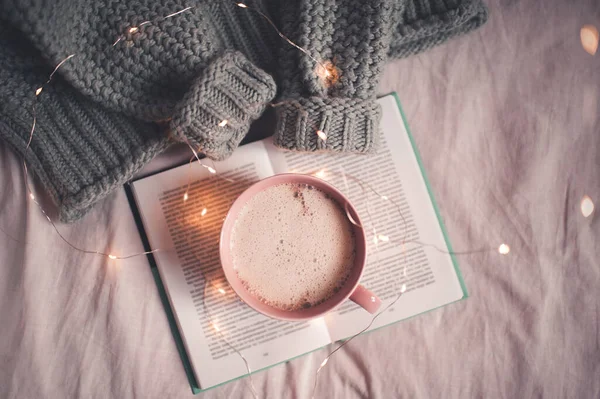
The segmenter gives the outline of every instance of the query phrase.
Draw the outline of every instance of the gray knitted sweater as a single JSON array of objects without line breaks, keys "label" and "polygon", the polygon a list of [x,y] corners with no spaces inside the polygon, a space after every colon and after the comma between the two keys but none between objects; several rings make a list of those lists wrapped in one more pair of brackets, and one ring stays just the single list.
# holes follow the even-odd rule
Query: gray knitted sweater
[{"label": "gray knitted sweater", "polygon": [[[92,205],[129,179],[158,153],[177,140],[187,142],[212,159],[224,159],[236,148],[254,119],[261,115],[268,103],[274,103],[276,115],[275,144],[290,150],[370,153],[377,147],[380,111],[374,99],[380,69],[389,57],[404,57],[424,50],[484,24],[488,12],[480,0],[350,0],[343,2],[331,0],[248,0],[248,8],[239,7],[234,1],[136,0],[121,2],[110,0],[0,0],[0,137],[22,155],[26,147],[33,118],[32,110],[36,89],[47,80],[52,68],[68,55],[73,54],[39,96],[36,107],[37,126],[25,159],[58,207],[61,221],[74,221],[83,215]],[[281,39],[260,13],[270,17],[284,34],[308,51],[308,55]],[[163,18],[189,6],[194,7],[174,17]],[[326,131],[327,141],[320,140],[315,131]]]}]

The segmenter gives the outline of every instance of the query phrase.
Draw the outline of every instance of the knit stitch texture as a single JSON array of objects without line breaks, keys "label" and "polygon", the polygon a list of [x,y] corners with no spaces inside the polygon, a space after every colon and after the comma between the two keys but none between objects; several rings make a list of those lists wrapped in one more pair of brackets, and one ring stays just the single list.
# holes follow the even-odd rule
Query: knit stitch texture
[{"label": "knit stitch texture", "polygon": [[[479,26],[487,20],[487,10],[480,0],[347,0],[253,0],[245,10],[232,1],[133,0],[0,0],[0,137],[21,154],[58,207],[61,221],[72,221],[81,217],[98,201],[116,189],[175,140],[185,141],[213,159],[224,159],[238,146],[251,124],[273,99],[276,116],[274,144],[290,150],[370,153],[378,147],[380,111],[374,99],[381,68],[389,57],[402,57],[417,53]],[[30,148],[24,153],[33,120],[32,108],[36,89],[47,80],[52,69],[69,54],[76,55],[63,65],[37,99],[36,128]],[[311,57],[281,39],[259,11],[272,19],[279,29],[310,53]],[[331,76],[323,78],[322,64],[331,66]],[[190,10],[170,18],[164,17],[190,6]]]},{"label": "knit stitch texture", "polygon": [[239,144],[247,132],[252,121],[262,114],[265,107],[276,95],[276,87],[272,77],[249,62],[242,54],[235,52],[228,52],[207,67],[193,83],[176,110],[172,119],[171,126],[177,137],[184,141],[188,141],[200,151],[215,160],[225,159]]},{"label": "knit stitch texture", "polygon": [[[53,83],[44,88],[36,108],[37,121],[33,141],[25,154],[28,167],[39,179],[58,206],[60,219],[64,221],[76,220],[85,214],[92,205],[128,180],[168,144],[158,125],[135,120],[118,113],[108,111],[86,98],[58,76]],[[0,27],[0,79],[2,90],[2,100],[0,104],[0,136],[21,154],[25,152],[33,120],[32,108],[34,101],[32,94],[47,79],[51,69],[39,60],[39,56],[25,40],[12,29],[5,25]]]},{"label": "knit stitch texture", "polygon": [[[398,11],[398,3],[392,0],[379,0],[373,1],[349,0],[341,4],[334,0],[285,1],[281,26],[295,42],[312,52],[321,56],[331,67],[316,65],[310,57],[289,47],[283,47],[280,55],[281,97],[276,108],[278,122],[275,133],[274,144],[287,149],[308,151],[319,150],[328,150],[336,152],[373,152],[377,147],[380,111],[375,99],[375,93],[380,73],[386,59],[393,30],[394,18]],[[318,137],[317,131],[325,132],[326,140]],[[333,78],[329,80],[322,69],[326,69]]]}]

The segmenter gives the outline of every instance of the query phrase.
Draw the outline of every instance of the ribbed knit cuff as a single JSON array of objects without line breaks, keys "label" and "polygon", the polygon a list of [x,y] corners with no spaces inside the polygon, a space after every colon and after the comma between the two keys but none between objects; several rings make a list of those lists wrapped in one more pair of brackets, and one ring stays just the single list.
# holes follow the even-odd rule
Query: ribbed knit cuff
[{"label": "ribbed knit cuff", "polygon": [[375,100],[369,99],[310,97],[306,98],[282,100],[275,105],[277,122],[274,138],[274,144],[281,148],[300,151],[318,151],[368,153],[376,150],[379,142],[379,125],[381,114],[380,106]]},{"label": "ribbed knit cuff", "polygon": [[251,122],[260,116],[269,102],[273,99],[276,93],[276,86],[272,77],[251,63],[240,52],[228,52],[212,62],[194,82],[175,110],[171,123],[171,130],[178,139],[188,142],[212,159],[221,160],[229,156],[248,132]]}]

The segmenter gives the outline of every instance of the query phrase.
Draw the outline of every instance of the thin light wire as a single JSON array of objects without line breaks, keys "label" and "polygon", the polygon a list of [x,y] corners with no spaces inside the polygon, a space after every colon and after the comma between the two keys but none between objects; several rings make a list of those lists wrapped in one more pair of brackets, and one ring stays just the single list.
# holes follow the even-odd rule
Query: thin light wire
[{"label": "thin light wire", "polygon": [[26,186],[31,198],[34,198],[29,186],[28,175],[28,171],[26,163],[26,156],[31,144],[35,130],[37,122],[37,104],[39,100],[39,97],[43,91],[44,87],[49,84],[52,80],[55,74],[62,65],[70,59],[76,55],[74,54],[70,54],[65,58],[58,63],[50,74],[48,80],[35,90],[35,95],[34,100],[32,106],[32,119],[33,119],[28,141],[24,150],[22,159],[24,172],[24,177]]},{"label": "thin light wire", "polygon": [[[66,239],[46,212],[41,204],[35,197],[29,183],[29,175],[26,160],[27,153],[31,145],[36,127],[37,123],[37,105],[41,94],[46,85],[50,84],[56,73],[67,61],[76,56],[76,54],[71,54],[58,63],[50,74],[47,81],[35,90],[35,97],[32,106],[32,125],[27,143],[23,153],[22,159],[23,163],[24,178],[26,189],[30,197],[38,207],[51,225],[59,237],[68,245],[73,249],[82,253],[99,255],[107,257],[112,260],[121,260],[139,256],[147,255],[166,250],[167,249],[158,249],[122,256],[95,250],[86,250],[75,245]],[[136,27],[130,27],[129,31],[133,33],[138,31],[140,27],[151,23],[155,23],[175,16],[185,12],[193,8],[191,6],[152,21],[144,21]],[[113,47],[125,37],[122,35],[113,43]]]},{"label": "thin light wire", "polygon": [[27,245],[27,242],[25,241],[20,240],[16,238],[9,233],[1,226],[0,225],[0,229],[3,233],[14,241],[15,241],[24,245]]},{"label": "thin light wire", "polygon": [[[248,361],[244,355],[232,344],[230,343],[220,329],[216,327],[216,323],[213,322],[213,318],[206,304],[206,291],[210,284],[210,282],[202,272],[205,282],[205,286],[203,296],[203,306],[206,313],[207,313],[209,322],[213,328],[219,335],[226,344],[229,347],[242,359],[245,365],[246,369],[246,374],[249,379],[249,383],[254,399],[258,399],[259,397],[253,381],[252,374],[252,370]],[[198,262],[199,261],[196,256],[194,252],[194,256]]]},{"label": "thin light wire", "polygon": [[52,79],[54,75],[62,65],[70,59],[75,56],[75,54],[71,54],[68,56],[58,64],[57,65],[52,72],[49,77],[49,78],[44,85],[49,84]]},{"label": "thin light wire", "polygon": [[24,152],[28,152],[27,151],[30,146],[32,140],[36,125],[37,120],[36,113],[37,95],[32,106],[33,123],[30,132],[29,139],[28,141]]},{"label": "thin light wire", "polygon": [[[451,255],[465,255],[488,252],[493,252],[497,251],[497,248],[489,247],[483,247],[475,250],[455,251],[451,251],[439,247],[433,244],[423,242],[416,239],[407,240],[408,232],[408,223],[398,203],[393,199],[381,194],[367,182],[360,179],[355,176],[330,170],[328,173],[339,174],[346,176],[353,180],[360,186],[364,194],[365,192],[365,186],[380,198],[391,203],[402,220],[404,227],[404,233],[400,245],[404,245],[413,243],[417,244],[421,247],[429,247],[441,253]],[[345,205],[345,212],[352,223],[363,228],[365,228],[353,219],[348,207]],[[367,207],[367,211],[370,221],[372,218]]]},{"label": "thin light wire", "polygon": [[[206,303],[207,290],[210,285],[212,285],[206,274],[199,265],[198,269],[204,281],[204,288],[202,300],[203,307],[208,319],[209,323],[228,347],[234,351],[243,361],[246,369],[246,373],[252,394],[255,399],[259,399],[259,396],[255,387],[252,375],[252,369],[247,359],[234,345],[230,343],[220,329],[216,327],[216,324],[207,304]],[[195,251],[191,251],[192,255],[196,261],[198,265],[202,264]],[[186,241],[189,246],[189,238],[186,234]]]},{"label": "thin light wire", "polygon": [[194,155],[192,158],[193,160],[194,156],[199,165],[203,167],[208,170],[212,174],[217,177],[231,183],[235,183],[235,181],[231,179],[221,175],[217,172],[216,166],[214,163],[214,161],[210,160],[213,166],[209,166],[203,163],[198,153],[191,144],[187,138],[188,137],[182,136],[183,137],[183,141],[190,149]]},{"label": "thin light wire", "polygon": [[449,251],[446,249],[440,248],[433,244],[427,243],[417,240],[409,240],[404,242],[404,244],[408,244],[415,243],[419,245],[419,247],[429,247],[441,253],[451,255],[468,255],[472,254],[489,252],[493,252],[497,251],[497,248],[487,247],[479,248],[481,249],[462,251]]},{"label": "thin light wire", "polygon": [[253,11],[257,13],[267,21],[273,28],[279,36],[292,46],[296,48],[302,52],[319,65],[326,74],[328,74],[326,66],[320,61],[316,58],[307,50],[300,46],[295,43],[279,30],[279,29],[271,19],[259,9],[253,7],[249,7],[247,4],[240,2],[236,2],[236,5],[241,8],[246,9]]},{"label": "thin light wire", "polygon": [[[178,15],[188,11],[194,8],[194,6],[188,6],[188,7],[163,17],[159,17],[153,20],[147,20],[142,22],[136,26],[131,26],[127,29],[129,33],[133,34],[138,32],[140,28],[146,25],[151,24],[155,24],[162,21],[167,19]],[[112,45],[114,48],[118,43],[127,37],[122,33]]]},{"label": "thin light wire", "polygon": [[34,203],[35,203],[51,225],[59,237],[68,245],[73,249],[77,251],[82,253],[100,255],[108,258],[114,260],[121,260],[144,255],[165,251],[165,249],[157,249],[140,253],[133,254],[124,256],[120,256],[100,251],[83,249],[73,244],[68,240],[64,237],[55,224],[46,212],[42,206],[33,195],[28,185],[28,189],[30,193],[30,196]]},{"label": "thin light wire", "polygon": [[188,166],[189,166],[188,171],[188,182],[186,187],[185,194],[187,194],[189,190],[191,183],[192,179],[191,172],[192,163],[194,160],[194,156],[192,156],[189,161]]},{"label": "thin light wire", "polygon": [[318,377],[321,370],[326,366],[330,359],[335,353],[348,344],[355,338],[363,333],[369,329],[378,317],[386,311],[398,301],[403,294],[402,291],[394,300],[372,318],[369,324],[359,332],[341,344],[335,349],[323,360],[321,364],[317,370],[315,377],[315,384],[314,382],[311,398],[315,398],[315,393],[318,382]]},{"label": "thin light wire", "polygon": [[163,18],[166,19],[167,19],[175,16],[185,12],[192,9],[193,7],[194,6],[190,6],[181,10],[168,15]]},{"label": "thin light wire", "polygon": [[[370,212],[370,207],[369,192],[366,192],[365,186],[380,198],[393,204],[404,225],[404,233],[400,243],[400,247],[404,256],[404,265],[403,274],[406,278],[407,262],[407,252],[404,246],[409,243],[415,243],[422,247],[430,247],[442,253],[450,255],[462,255],[493,251],[493,248],[486,248],[470,251],[450,251],[442,249],[432,244],[422,242],[418,240],[407,240],[408,230],[408,224],[399,205],[393,199],[381,194],[368,183],[352,175],[348,175],[343,172],[338,172],[331,170],[327,173],[341,175],[344,181],[347,191],[349,191],[346,177],[349,177],[361,187],[363,198],[366,196],[366,209],[370,224],[373,230],[374,237],[377,238],[377,232],[373,223],[373,218]],[[400,298],[407,289],[406,284],[403,284],[399,293],[394,300],[372,318],[367,326],[352,336],[327,355],[318,368],[316,374],[311,398],[314,399],[320,373],[323,368],[328,364],[331,357],[338,351],[358,336],[362,334],[370,328],[378,317],[394,305]],[[347,203],[344,208],[349,221],[365,230],[366,229],[352,217]],[[377,240],[375,240],[375,245],[377,249]],[[375,251],[375,255],[378,256],[378,251]],[[398,286],[395,280],[393,285]],[[377,258],[375,264],[379,263]]]}]

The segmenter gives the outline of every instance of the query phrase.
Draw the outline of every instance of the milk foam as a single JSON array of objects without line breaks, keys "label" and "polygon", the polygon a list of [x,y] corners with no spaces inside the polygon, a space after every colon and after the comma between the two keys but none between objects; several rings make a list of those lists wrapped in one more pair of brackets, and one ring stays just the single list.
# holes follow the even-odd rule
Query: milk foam
[{"label": "milk foam", "polygon": [[287,183],[270,187],[251,198],[241,211],[233,228],[231,239],[231,251],[235,270],[247,289],[262,301],[279,309],[292,310],[314,306],[330,298],[346,281],[353,266],[355,253],[353,228],[346,214],[339,204],[322,191],[307,185]]}]

